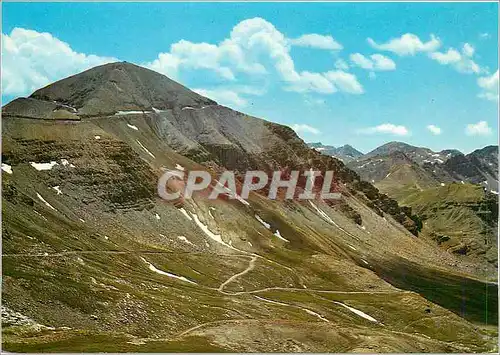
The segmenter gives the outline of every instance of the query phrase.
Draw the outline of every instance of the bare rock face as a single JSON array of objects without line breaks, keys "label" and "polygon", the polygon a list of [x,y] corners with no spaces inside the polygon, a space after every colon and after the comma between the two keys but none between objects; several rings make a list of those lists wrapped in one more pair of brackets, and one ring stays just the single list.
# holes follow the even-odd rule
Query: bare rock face
[{"label": "bare rock face", "polygon": [[102,65],[62,80],[34,92],[29,98],[45,101],[61,103],[74,107],[80,116],[95,116],[113,113],[122,110],[151,110],[153,107],[157,109],[171,109],[175,107],[200,107],[204,105],[212,105],[216,102],[199,95],[179,84],[156,72],[125,62]]},{"label": "bare rock face", "polygon": [[[66,121],[71,120],[105,118],[119,120],[135,117],[142,117],[157,136],[176,151],[200,163],[216,165],[240,172],[257,169],[267,171],[280,169],[307,170],[312,167],[319,170],[333,170],[336,181],[351,184],[359,180],[359,176],[347,168],[339,159],[321,155],[308,147],[291,128],[246,115],[220,105],[195,93],[164,76],[153,71],[127,63],[113,63],[100,66],[57,82],[34,92],[29,98],[16,100],[4,107],[3,112],[6,117],[23,117]],[[402,222],[401,211],[394,200],[390,202],[395,208],[385,208],[387,197],[377,202],[381,195],[377,194],[373,197],[376,205],[382,206],[382,210],[394,216]],[[112,204],[119,203],[124,197],[117,192],[108,194]],[[126,153],[122,152],[115,156],[120,157]]]}]

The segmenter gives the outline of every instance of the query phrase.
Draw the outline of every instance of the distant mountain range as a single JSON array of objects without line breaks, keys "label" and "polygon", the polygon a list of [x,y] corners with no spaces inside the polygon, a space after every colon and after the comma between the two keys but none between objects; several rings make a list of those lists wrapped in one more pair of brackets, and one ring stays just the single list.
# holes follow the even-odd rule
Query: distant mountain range
[{"label": "distant mountain range", "polygon": [[360,174],[361,178],[372,183],[377,183],[387,178],[401,168],[405,169],[405,180],[413,176],[425,186],[430,186],[455,181],[459,182],[463,181],[482,185],[488,190],[498,193],[498,146],[488,146],[466,155],[456,149],[449,149],[435,152],[428,148],[414,146],[401,142],[389,142],[365,154],[348,145],[337,148],[319,143],[309,143],[308,145],[323,154],[335,157],[343,161],[351,168]]},{"label": "distant mountain range", "polygon": [[331,156],[341,160],[346,163],[359,158],[363,156],[364,154],[348,144],[338,147],[331,146],[327,145],[323,145],[323,144],[319,142],[317,143],[307,143],[310,147],[323,154]]},{"label": "distant mountain range", "polygon": [[414,146],[401,142],[389,142],[364,155],[354,158],[342,156],[336,149],[330,149],[320,143],[311,143],[310,146],[324,154],[329,154],[345,161],[348,166],[359,174],[362,179],[374,184],[380,191],[397,200],[400,205],[412,207],[422,221],[422,236],[431,239],[444,249],[451,252],[469,256],[483,264],[496,264],[498,197],[498,146],[488,146],[468,154],[452,149],[435,152],[428,148]]}]

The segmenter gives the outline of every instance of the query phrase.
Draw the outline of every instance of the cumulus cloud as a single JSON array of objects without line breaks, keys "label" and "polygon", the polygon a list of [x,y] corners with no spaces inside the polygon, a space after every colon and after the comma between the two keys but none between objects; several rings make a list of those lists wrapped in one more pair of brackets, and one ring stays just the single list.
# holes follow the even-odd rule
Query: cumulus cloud
[{"label": "cumulus cloud", "polygon": [[311,34],[306,34],[297,38],[289,40],[291,44],[297,46],[314,48],[326,50],[340,50],[344,47],[341,44],[334,40],[332,36],[327,35]]},{"label": "cumulus cloud", "polygon": [[27,95],[37,89],[50,83],[98,65],[117,61],[116,58],[85,54],[76,52],[66,43],[49,34],[21,28],[14,28],[10,34],[2,34],[2,80],[3,94],[10,95]]},{"label": "cumulus cloud", "polygon": [[440,39],[435,36],[431,34],[429,41],[423,42],[419,37],[414,34],[406,33],[400,37],[391,39],[385,43],[379,43],[375,42],[371,37],[367,39],[368,43],[374,48],[379,50],[388,51],[395,53],[400,56],[414,55],[419,52],[429,52],[436,51],[441,45]]},{"label": "cumulus cloud", "polygon": [[320,133],[321,132],[317,129],[313,127],[306,124],[293,124],[291,127],[297,134],[302,133],[308,133],[315,134],[315,135]]},{"label": "cumulus cloud", "polygon": [[350,59],[355,65],[359,67],[367,70],[382,71],[386,71],[395,70],[396,66],[395,62],[391,59],[387,57],[380,54],[374,54],[369,57],[367,57],[359,53],[355,53],[350,55]]},{"label": "cumulus cloud", "polygon": [[[186,40],[181,40],[171,45],[168,51],[160,53],[152,60],[139,64],[178,80],[182,77],[183,71],[205,70],[215,74],[223,85],[250,77],[252,81],[264,80],[264,75],[275,74],[285,90],[306,93],[332,94],[339,91],[358,94],[364,91],[354,75],[342,71],[332,75],[325,72],[297,71],[290,52],[293,45],[332,50],[343,47],[331,37],[315,34],[308,34],[290,40],[271,23],[261,18],[251,18],[240,22],[234,26],[226,38],[217,43],[196,43]],[[56,80],[103,63],[117,61],[117,59],[77,53],[67,44],[49,34],[22,29],[14,29],[10,35],[2,35],[4,44],[3,82],[5,94],[22,94]],[[231,96],[234,103],[244,104],[241,96],[236,93]]]},{"label": "cumulus cloud", "polygon": [[247,99],[243,98],[240,94],[234,91],[226,89],[208,89],[196,88],[192,90],[201,95],[209,98],[216,101],[220,104],[233,107],[245,107],[248,103]]},{"label": "cumulus cloud", "polygon": [[358,131],[359,133],[366,134],[389,134],[399,136],[406,136],[410,133],[408,129],[404,126],[400,125],[396,125],[389,123],[385,123],[377,126],[372,127],[364,128]]},{"label": "cumulus cloud", "polygon": [[249,100],[250,100],[249,96],[261,96],[267,93],[267,89],[264,87],[256,87],[248,85],[238,85],[232,84],[230,85],[224,85],[213,88],[195,88],[194,91],[201,95],[216,101],[220,104],[231,107],[242,108],[248,106]]},{"label": "cumulus cloud", "polygon": [[438,126],[431,124],[432,125],[427,125],[427,129],[434,135],[440,135],[441,133],[441,128],[438,127]]},{"label": "cumulus cloud", "polygon": [[347,62],[340,58],[335,61],[335,68],[344,71],[349,69],[349,66]]},{"label": "cumulus cloud", "polygon": [[335,71],[327,71],[324,75],[335,87],[344,92],[352,94],[360,94],[364,93],[364,89],[357,79],[355,75],[339,70]]},{"label": "cumulus cloud", "polygon": [[173,79],[178,79],[178,71],[180,63],[179,59],[173,55],[169,53],[159,53],[158,58],[151,62],[144,63],[144,66],[163,74]]},{"label": "cumulus cloud", "polygon": [[472,57],[474,54],[475,50],[473,46],[468,43],[465,43],[460,51],[453,48],[449,48],[447,52],[433,52],[429,53],[429,57],[434,60],[443,65],[449,65],[453,68],[459,72],[463,73],[472,74],[470,73],[479,74],[482,70],[478,64],[473,61]]},{"label": "cumulus cloud", "polygon": [[481,98],[486,99],[492,101],[497,101],[498,103],[499,97],[499,73],[498,69],[495,73],[490,76],[486,76],[478,78],[477,82],[482,91],[477,95]]},{"label": "cumulus cloud", "polygon": [[486,121],[480,121],[474,124],[469,124],[466,126],[465,133],[470,136],[475,136],[480,135],[484,136],[489,135],[492,133],[492,129],[491,129]]}]

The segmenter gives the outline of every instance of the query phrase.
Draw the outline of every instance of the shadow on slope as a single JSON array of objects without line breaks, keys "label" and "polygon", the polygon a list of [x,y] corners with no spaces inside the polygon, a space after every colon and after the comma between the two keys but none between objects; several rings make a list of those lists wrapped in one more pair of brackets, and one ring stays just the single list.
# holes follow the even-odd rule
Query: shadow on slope
[{"label": "shadow on slope", "polygon": [[402,259],[398,259],[390,263],[381,263],[373,267],[374,272],[386,281],[399,288],[416,292],[432,302],[450,310],[473,323],[488,325],[498,325],[498,285],[442,272],[438,270],[428,269]]}]

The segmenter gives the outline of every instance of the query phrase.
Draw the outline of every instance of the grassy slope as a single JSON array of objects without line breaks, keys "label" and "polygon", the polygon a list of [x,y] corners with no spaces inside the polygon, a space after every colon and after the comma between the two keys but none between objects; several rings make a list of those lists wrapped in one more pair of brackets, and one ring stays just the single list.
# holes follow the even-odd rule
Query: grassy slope
[{"label": "grassy slope", "polygon": [[[184,206],[188,211],[196,213],[205,224],[242,252],[232,251],[215,243],[174,207],[158,200],[128,209],[106,210],[101,195],[107,193],[124,198],[128,193],[126,182],[140,188],[159,173],[161,166],[172,167],[179,163],[189,168],[196,165],[161,146],[140,119],[130,120],[140,131],[128,129],[125,123],[82,123],[63,129],[57,124],[42,123],[45,129],[34,129],[31,122],[13,134],[29,140],[42,132],[45,141],[64,145],[61,150],[76,167],[74,171],[60,166],[48,171],[38,172],[28,165],[29,160],[40,161],[42,156],[27,156],[12,163],[14,175],[3,174],[4,183],[14,186],[18,194],[10,200],[3,199],[3,301],[5,305],[55,329],[35,332],[13,327],[4,329],[3,348],[12,351],[220,351],[269,351],[284,349],[291,351],[351,351],[363,349],[394,351],[484,351],[493,347],[472,324],[447,310],[431,304],[432,314],[424,312],[429,301],[416,294],[407,294],[404,302],[399,291],[375,275],[373,267],[398,254],[433,269],[438,269],[439,253],[411,235],[389,217],[385,222],[354,199],[348,202],[362,214],[365,230],[324,204],[317,203],[343,230],[326,221],[307,203],[287,205],[252,196],[249,207],[237,202],[196,200]],[[129,165],[110,171],[104,147],[115,146],[117,140],[128,142],[136,154],[124,155]],[[231,276],[246,269],[250,258],[245,252],[260,254],[254,269],[227,286],[225,292],[256,291],[239,295],[220,294],[216,288]],[[375,325],[322,298],[348,303],[380,319],[387,327]],[[140,257],[147,259],[158,268],[196,281],[198,285],[192,285],[152,272]],[[149,164],[151,177],[133,174],[137,157]],[[4,150],[22,157],[22,147],[8,137],[4,142]],[[279,306],[254,298],[258,295],[296,306]],[[263,227],[254,217],[255,212],[272,225],[271,231]],[[454,336],[439,330],[444,325],[462,330]],[[331,321],[327,324],[299,307],[313,310]],[[153,161],[135,141],[140,141],[157,157]],[[272,234],[276,228],[291,242],[285,244]],[[446,259],[441,273],[448,274],[454,261]],[[57,211],[50,209],[35,196],[38,191]],[[186,330],[204,323],[208,325],[185,335],[178,335]],[[279,291],[257,291],[269,287],[291,288]],[[134,338],[145,338],[144,344],[128,344]],[[384,292],[373,307],[374,291]],[[341,292],[337,294],[318,294],[315,289]],[[186,244],[177,238],[182,234],[195,245]],[[88,176],[102,178],[86,186]],[[110,176],[120,178],[124,178],[105,186]],[[52,188],[59,184],[64,194],[58,195]],[[53,154],[52,150],[42,149],[38,154]],[[120,191],[109,190],[110,186],[120,186]],[[210,218],[208,206],[215,208]],[[437,313],[442,323],[434,322]]]}]

